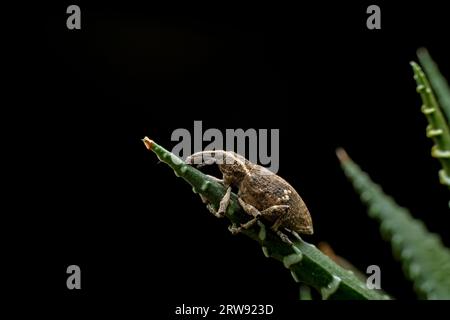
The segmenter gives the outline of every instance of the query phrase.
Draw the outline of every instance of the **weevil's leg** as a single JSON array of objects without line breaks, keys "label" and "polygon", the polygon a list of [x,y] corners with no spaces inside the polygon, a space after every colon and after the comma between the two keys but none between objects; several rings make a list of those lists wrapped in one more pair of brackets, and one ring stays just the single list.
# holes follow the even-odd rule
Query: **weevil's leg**
[{"label": "weevil's leg", "polygon": [[227,191],[224,196],[220,202],[219,209],[216,211],[212,205],[205,197],[200,194],[200,196],[203,202],[207,204],[207,208],[212,214],[218,218],[223,218],[228,207],[230,201],[231,193],[231,187],[228,187]]},{"label": "weevil's leg", "polygon": [[242,198],[238,198],[238,200],[240,204],[244,211],[255,218],[259,218],[261,216],[261,212],[253,206],[245,202]]},{"label": "weevil's leg", "polygon": [[288,205],[274,205],[262,211],[261,213],[263,217],[266,217],[271,220],[275,220],[275,222],[271,227],[271,228],[281,239],[281,240],[290,245],[292,245],[292,243],[288,237],[288,236],[283,233],[279,229],[282,225],[285,218],[285,214],[289,207]]},{"label": "weevil's leg", "polygon": [[279,217],[274,223],[271,227],[272,230],[276,232],[278,230],[282,223],[282,217]]},{"label": "weevil's leg", "polygon": [[220,218],[224,217],[222,215],[218,215],[212,204],[210,203],[208,199],[201,194],[199,194],[200,197],[203,203],[206,204],[206,207],[210,213],[211,213],[215,216],[219,218]]},{"label": "weevil's leg", "polygon": [[287,228],[284,229],[291,234],[298,240],[303,241],[299,234],[295,231]]},{"label": "weevil's leg", "polygon": [[241,232],[241,227],[238,227],[234,224],[228,226],[228,230],[234,235],[235,235]]},{"label": "weevil's leg", "polygon": [[[277,217],[281,214],[285,212],[289,207],[288,205],[275,205],[264,210],[260,212],[260,211],[240,198],[237,199],[245,212],[254,217],[253,219],[241,225],[240,227],[232,226],[228,229],[234,234],[239,233],[243,228],[247,229],[253,226],[262,216],[269,217]],[[281,224],[281,219],[277,219],[280,221]],[[277,230],[278,228],[280,226],[277,226]]]},{"label": "weevil's leg", "polygon": [[249,221],[243,224],[241,224],[238,228],[235,224],[231,225],[228,227],[229,231],[233,234],[237,234],[241,232],[243,228],[244,229],[248,229],[254,225],[255,223],[259,221],[259,218],[257,216]]},{"label": "weevil's leg", "polygon": [[230,202],[231,192],[231,186],[229,186],[225,194],[220,202],[218,211],[217,212],[218,215],[224,216]]},{"label": "weevil's leg", "polygon": [[200,196],[202,200],[203,203],[206,204],[206,207],[210,213],[211,213],[218,218],[223,218],[223,215],[218,213],[215,209],[213,205],[209,202],[209,200],[204,197],[204,196],[200,194]]},{"label": "weevil's leg", "polygon": [[223,217],[222,215],[218,215],[216,211],[211,203],[207,203],[206,207],[210,213],[211,213],[218,218],[222,218]]},{"label": "weevil's leg", "polygon": [[247,222],[243,224],[241,224],[241,228],[246,229],[248,229],[252,227],[259,219],[259,217],[256,217]]},{"label": "weevil's leg", "polygon": [[[265,217],[272,221],[275,220],[275,221],[279,219],[279,217],[282,217],[289,207],[288,205],[274,205],[261,211],[261,214]],[[280,222],[281,224],[281,219]]]},{"label": "weevil's leg", "polygon": [[278,221],[277,220],[271,228],[280,238],[282,241],[290,245],[293,245],[292,241],[290,240],[288,236],[278,229],[280,227],[277,224]]},{"label": "weevil's leg", "polygon": [[219,218],[223,218],[224,216],[223,214],[219,214],[215,209],[211,203],[208,203],[206,207],[207,207],[207,208],[215,217]]},{"label": "weevil's leg", "polygon": [[279,236],[281,240],[289,245],[293,245],[293,243],[286,234],[285,235],[282,231],[278,230],[276,232],[278,236]]},{"label": "weevil's leg", "polygon": [[208,205],[209,204],[209,200],[201,194],[199,194],[200,197],[203,203]]},{"label": "weevil's leg", "polygon": [[288,236],[278,229],[281,227],[284,217],[284,215],[281,215],[270,228],[279,236],[282,241],[290,245],[293,245],[292,241],[288,238]]},{"label": "weevil's leg", "polygon": [[243,224],[242,224],[238,227],[234,225],[229,226],[229,230],[232,234],[236,234],[240,232],[241,232],[242,229],[247,229],[254,225],[259,219],[261,215],[261,212],[253,206],[247,203],[239,197],[238,200],[244,211],[250,215],[254,218]]}]

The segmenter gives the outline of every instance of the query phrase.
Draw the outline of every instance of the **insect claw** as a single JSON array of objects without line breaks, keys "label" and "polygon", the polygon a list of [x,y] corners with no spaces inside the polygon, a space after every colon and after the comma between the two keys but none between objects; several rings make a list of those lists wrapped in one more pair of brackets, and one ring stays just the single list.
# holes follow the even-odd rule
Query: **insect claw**
[{"label": "insect claw", "polygon": [[211,212],[215,217],[219,218],[223,218],[224,216],[217,212],[212,205],[213,204],[208,203],[206,206],[209,212]]},{"label": "insect claw", "polygon": [[224,212],[220,212],[218,211],[213,214],[218,218],[222,218],[226,215],[225,214]]},{"label": "insect claw", "polygon": [[239,233],[240,233],[242,228],[241,227],[237,227],[235,226],[237,225],[233,224],[228,226],[228,230],[234,235],[238,234]]},{"label": "insect claw", "polygon": [[208,210],[209,211],[214,214],[215,214],[215,210],[214,209],[210,203],[207,203],[206,207]]}]

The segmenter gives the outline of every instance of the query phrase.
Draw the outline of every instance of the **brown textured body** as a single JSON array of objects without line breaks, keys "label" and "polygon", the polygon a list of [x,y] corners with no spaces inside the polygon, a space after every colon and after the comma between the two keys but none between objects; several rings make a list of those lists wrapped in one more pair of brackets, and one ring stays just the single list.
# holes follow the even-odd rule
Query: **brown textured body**
[{"label": "brown textured body", "polygon": [[273,223],[280,217],[280,226],[303,234],[313,234],[313,229],[312,220],[309,211],[301,197],[289,183],[279,176],[260,166],[250,163],[249,169],[249,174],[245,176],[237,187],[239,188],[238,196],[242,198],[247,203],[252,205],[260,211],[262,211],[274,205],[286,205],[290,207],[283,211],[275,211],[273,216],[269,215],[263,217]]},{"label": "brown textured body", "polygon": [[202,160],[202,163],[216,163],[223,175],[223,182],[225,186],[233,186],[238,188],[238,198],[245,211],[255,217],[257,212],[266,220],[272,223],[272,229],[284,228],[293,231],[304,234],[313,234],[313,226],[311,217],[308,209],[300,196],[292,186],[282,178],[265,168],[249,161],[237,153],[220,150],[214,151],[205,151],[194,154],[187,158],[186,163],[200,163],[195,161]]}]

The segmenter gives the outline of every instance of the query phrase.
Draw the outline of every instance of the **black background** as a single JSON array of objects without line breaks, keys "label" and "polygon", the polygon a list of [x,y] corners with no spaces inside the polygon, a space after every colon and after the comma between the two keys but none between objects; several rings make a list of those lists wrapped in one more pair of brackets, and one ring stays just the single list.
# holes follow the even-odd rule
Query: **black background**
[{"label": "black background", "polygon": [[[438,183],[439,163],[430,157],[431,142],[425,136],[426,121],[420,111],[420,104],[409,64],[419,46],[427,47],[445,75],[450,78],[449,48],[445,47],[450,24],[442,4],[429,2],[425,5],[378,3],[382,11],[382,30],[366,30],[367,3],[301,3],[297,6],[250,4],[191,5],[172,3],[164,7],[132,3],[96,4],[78,1],[82,11],[82,30],[67,30],[65,10],[70,3],[40,6],[37,28],[19,28],[26,38],[15,37],[16,48],[26,47],[18,56],[21,60],[9,84],[18,85],[12,105],[19,115],[19,122],[9,134],[23,142],[13,146],[23,155],[11,190],[20,191],[12,215],[18,228],[13,241],[26,244],[16,254],[25,259],[23,276],[31,265],[39,269],[36,289],[67,301],[97,301],[104,298],[150,299],[151,295],[169,303],[251,301],[289,301],[298,299],[298,288],[288,272],[278,262],[264,257],[258,245],[241,236],[230,236],[226,222],[212,217],[195,194],[151,153],[146,150],[140,139],[147,135],[170,150],[176,143],[169,140],[174,129],[185,128],[192,131],[194,120],[203,120],[203,128],[280,128],[280,174],[298,190],[311,210],[316,234],[305,239],[313,243],[328,241],[337,253],[350,261],[361,270],[372,264],[381,266],[383,288],[398,299],[415,299],[411,283],[405,280],[399,263],[392,258],[389,244],[381,240],[377,223],[367,217],[364,207],[341,172],[334,151],[340,145],[400,204],[407,207],[449,246],[448,191]],[[66,287],[66,267],[71,264],[80,265],[82,272],[82,291],[69,291]],[[26,280],[22,290],[31,290]]]}]

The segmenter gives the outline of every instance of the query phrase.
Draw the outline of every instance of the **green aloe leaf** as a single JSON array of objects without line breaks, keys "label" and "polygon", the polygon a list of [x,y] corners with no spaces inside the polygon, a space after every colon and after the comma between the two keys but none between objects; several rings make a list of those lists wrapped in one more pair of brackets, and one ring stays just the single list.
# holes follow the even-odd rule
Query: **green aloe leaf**
[{"label": "green aloe leaf", "polygon": [[414,72],[414,78],[417,84],[417,91],[420,95],[423,103],[421,110],[425,115],[429,124],[426,130],[426,135],[434,141],[434,145],[432,148],[431,155],[439,160],[443,169],[439,171],[439,179],[442,184],[450,188],[450,131],[446,120],[441,110],[428,80],[421,68],[416,62],[410,62]]},{"label": "green aloe leaf", "polygon": [[393,249],[394,256],[401,261],[404,272],[414,283],[414,289],[420,298],[431,299],[450,299],[450,250],[443,245],[438,235],[429,232],[421,221],[413,218],[408,210],[396,204],[392,198],[386,195],[378,185],[374,183],[366,173],[362,171],[358,165],[351,160],[344,150],[338,149],[337,154],[344,172],[367,207],[369,216],[379,221],[381,234],[385,240],[389,241]]},{"label": "green aloe leaf", "polygon": [[[261,222],[248,230],[243,230],[242,234],[256,241],[261,245],[264,255],[282,262],[285,268],[289,269],[295,281],[302,283],[318,290],[324,299],[371,299],[375,300],[388,299],[386,295],[375,290],[368,289],[365,283],[361,282],[352,272],[342,268],[325,255],[313,245],[299,239],[292,240],[293,245],[286,244],[274,233]],[[184,163],[181,159],[146,137],[143,141],[147,148],[155,153],[161,161],[173,169],[176,176],[180,177],[190,184],[194,193],[199,193],[205,198],[217,209],[220,201],[225,193],[225,188],[213,179],[195,168]],[[234,224],[239,224],[248,221],[249,217],[241,208],[237,200],[237,196],[232,194],[231,201],[225,216]]]},{"label": "green aloe leaf", "polygon": [[420,63],[428,77],[436,93],[439,102],[446,117],[448,123],[450,119],[450,88],[446,79],[440,72],[438,67],[431,57],[429,53],[425,48],[422,48],[417,51],[417,55],[419,59]]}]

